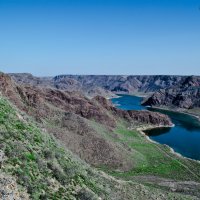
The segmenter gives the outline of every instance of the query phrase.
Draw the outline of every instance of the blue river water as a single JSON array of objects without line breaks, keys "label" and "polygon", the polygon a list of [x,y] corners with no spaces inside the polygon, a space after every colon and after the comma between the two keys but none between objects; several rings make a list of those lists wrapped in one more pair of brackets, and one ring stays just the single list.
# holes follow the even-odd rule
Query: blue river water
[{"label": "blue river water", "polygon": [[113,98],[112,101],[118,108],[126,110],[149,110],[158,112],[166,114],[170,117],[175,126],[171,128],[158,128],[146,131],[145,132],[151,139],[162,144],[165,144],[169,146],[174,149],[175,152],[179,153],[184,156],[190,158],[197,160],[200,160],[200,123],[198,119],[192,116],[185,114],[175,112],[156,109],[145,107],[141,105],[142,98],[140,97],[133,96],[127,95],[118,95],[121,97],[117,98]]}]

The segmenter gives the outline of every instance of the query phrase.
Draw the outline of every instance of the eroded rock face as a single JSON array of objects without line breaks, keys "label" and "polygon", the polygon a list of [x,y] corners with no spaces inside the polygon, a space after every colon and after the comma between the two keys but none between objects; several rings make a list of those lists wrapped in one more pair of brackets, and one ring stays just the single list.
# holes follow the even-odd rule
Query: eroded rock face
[{"label": "eroded rock face", "polygon": [[[112,127],[115,127],[116,123],[114,118],[113,117],[108,115],[102,108],[96,105],[96,103],[88,99],[82,95],[76,92],[66,92],[58,90],[46,88],[42,89],[27,87],[25,87],[25,95],[26,93],[25,99],[31,97],[32,97],[33,105],[37,105],[36,110],[40,107],[40,111],[44,110],[42,111],[46,114],[45,115],[49,112],[51,112],[51,108],[49,108],[49,104],[64,111],[74,113],[82,117],[87,119],[91,119],[103,124],[108,125]],[[27,102],[30,102],[30,98],[29,101]],[[46,104],[46,109],[45,107]]]},{"label": "eroded rock face", "polygon": [[135,120],[135,121],[145,124],[151,124],[157,126],[171,126],[173,125],[169,117],[163,114],[155,112],[145,111],[128,111],[128,115],[129,115],[127,119],[131,121],[131,120]]},{"label": "eroded rock face", "polygon": [[104,97],[102,96],[97,95],[97,96],[92,99],[97,102],[99,103],[97,104],[99,104],[108,110],[112,110],[113,104],[110,102],[112,101],[110,101]]},{"label": "eroded rock face", "polygon": [[96,96],[94,99],[105,108],[113,113],[114,116],[117,116],[122,118],[125,119],[130,122],[132,121],[136,121],[140,123],[147,124],[149,124],[161,126],[161,125],[166,126],[171,126],[173,125],[169,117],[168,116],[157,112],[143,111],[139,111],[131,110],[127,111],[119,109],[113,106],[113,104],[108,100],[103,97],[99,96]]},{"label": "eroded rock face", "polygon": [[151,92],[177,84],[183,78],[180,76],[167,76],[163,75],[149,76],[135,76],[129,75],[131,76],[117,75],[60,75],[53,78],[57,80],[61,79],[62,81],[63,77],[66,77],[71,78],[77,80],[82,86],[86,87],[90,87],[93,85],[100,87],[113,92],[117,92],[132,93],[136,91],[147,92]]},{"label": "eroded rock face", "polygon": [[66,90],[71,91],[80,91],[87,95],[94,97],[94,96],[99,95],[103,96],[107,95],[109,96],[113,94],[110,92],[117,93],[133,93],[137,91],[142,92],[154,92],[160,89],[163,89],[177,84],[187,77],[181,76],[167,76],[163,75],[151,76],[134,76],[112,75],[60,75],[53,77],[45,77],[41,78],[39,77],[35,77],[30,74],[11,74],[14,80],[18,82],[18,83],[34,85],[35,86],[49,87]]},{"label": "eroded rock face", "polygon": [[161,105],[168,106],[174,106],[180,108],[189,109],[197,107],[200,107],[200,78],[191,76],[192,77],[188,77],[181,81],[178,85],[157,91],[150,97],[144,100],[143,105],[158,106],[163,106]]},{"label": "eroded rock face", "polygon": [[110,97],[115,95],[110,91],[104,88],[99,86],[92,83],[86,82],[85,83],[81,82],[70,76],[65,76],[46,77],[36,77],[30,74],[24,73],[21,74],[10,74],[13,79],[18,83],[24,85],[38,86],[43,87],[57,89],[72,92],[77,92],[77,91],[84,94],[84,95],[89,97],[93,97],[97,95],[109,96]]},{"label": "eroded rock face", "polygon": [[11,78],[11,77],[3,73],[0,73],[0,90],[1,94],[7,97],[13,102],[18,105],[18,107],[22,108],[23,107],[23,103],[20,100],[18,96],[17,85]]}]

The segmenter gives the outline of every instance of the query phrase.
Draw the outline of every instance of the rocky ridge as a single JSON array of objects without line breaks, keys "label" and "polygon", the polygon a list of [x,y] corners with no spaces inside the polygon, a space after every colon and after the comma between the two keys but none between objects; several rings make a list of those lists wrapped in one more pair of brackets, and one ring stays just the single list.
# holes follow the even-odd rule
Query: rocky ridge
[{"label": "rocky ridge", "polygon": [[145,93],[154,92],[160,89],[163,89],[170,86],[177,85],[181,80],[185,78],[184,76],[167,76],[163,75],[149,76],[134,76],[112,75],[60,75],[53,77],[36,77],[30,74],[10,74],[11,77],[16,81],[21,84],[28,84],[36,86],[49,87],[70,91],[80,91],[89,96],[95,97],[98,94],[104,96],[111,96],[116,93],[127,93],[131,94],[137,92],[141,92]]},{"label": "rocky ridge", "polygon": [[11,76],[17,83],[22,84],[28,84],[34,86],[46,87],[55,88],[60,90],[71,91],[78,91],[91,98],[99,95],[106,97],[113,97],[117,93],[135,94],[140,93],[147,94],[145,95],[149,97],[144,100],[144,105],[167,106],[173,106],[179,108],[190,109],[196,107],[200,107],[199,98],[199,94],[200,76],[173,76],[165,75],[145,76],[141,76],[99,75],[60,75],[53,77],[35,77],[30,74],[11,74]]}]

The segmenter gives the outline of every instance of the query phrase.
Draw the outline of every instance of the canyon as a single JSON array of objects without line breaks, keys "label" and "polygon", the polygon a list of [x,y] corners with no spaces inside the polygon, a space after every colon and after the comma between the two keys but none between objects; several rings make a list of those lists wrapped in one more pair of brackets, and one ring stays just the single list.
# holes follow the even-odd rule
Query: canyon
[{"label": "canyon", "polygon": [[[1,116],[1,150],[6,158],[2,162],[0,171],[3,177],[14,182],[16,188],[20,188],[21,194],[21,199],[53,199],[56,195],[56,199],[134,199],[139,197],[143,199],[199,199],[200,167],[198,162],[180,157],[172,153],[168,147],[152,143],[136,130],[147,127],[171,127],[173,124],[167,115],[152,111],[120,110],[107,97],[115,97],[119,93],[132,94],[136,92],[144,94],[150,98],[159,91],[178,84],[189,77],[173,76],[93,76],[63,75],[52,77],[36,77],[30,74],[8,74],[0,73],[0,87],[1,97],[0,102]],[[197,76],[195,84],[199,81]],[[188,83],[194,84],[193,80]],[[190,85],[192,90],[194,85]],[[2,188],[7,188],[6,184]]]},{"label": "canyon", "polygon": [[175,76],[165,75],[139,76],[101,75],[60,75],[53,77],[36,77],[30,74],[10,74],[17,83],[23,84],[27,84],[36,86],[57,88],[55,89],[70,91],[78,91],[89,97],[93,97],[99,95],[106,97],[114,97],[117,93],[132,94],[141,94],[148,97],[143,102],[144,105],[155,106],[166,106],[185,109],[192,109],[200,107],[200,76]]}]

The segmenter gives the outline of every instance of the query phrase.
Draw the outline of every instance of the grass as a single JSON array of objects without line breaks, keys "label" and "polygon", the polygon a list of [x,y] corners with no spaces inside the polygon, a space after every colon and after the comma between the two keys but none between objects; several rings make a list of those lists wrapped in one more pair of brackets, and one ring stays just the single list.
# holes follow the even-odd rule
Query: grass
[{"label": "grass", "polygon": [[193,180],[200,181],[200,165],[199,163],[178,157],[171,153],[168,147],[148,141],[144,135],[135,130],[127,130],[122,124],[114,131],[119,137],[117,142],[121,143],[122,142],[126,144],[132,151],[132,160],[134,164],[134,168],[132,170],[125,172],[111,171],[108,169],[105,170],[113,176],[131,180],[134,176],[143,175],[151,175],[178,180]]},{"label": "grass", "polygon": [[[26,188],[32,199],[75,199],[74,191],[78,192],[77,188],[88,188],[90,195],[102,193],[101,189],[97,185],[93,184],[93,179],[88,180],[87,171],[89,169],[86,164],[81,164],[78,158],[74,158],[71,153],[62,148],[51,136],[42,132],[31,122],[24,122],[18,119],[16,111],[11,107],[7,101],[1,98],[0,101],[0,132],[1,130],[0,141],[1,147],[5,153],[7,158],[3,165],[2,172],[12,175],[17,177],[17,182]],[[53,181],[57,189],[53,189],[52,181]]]}]

